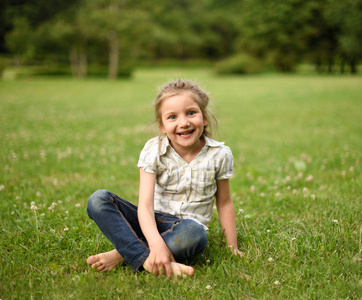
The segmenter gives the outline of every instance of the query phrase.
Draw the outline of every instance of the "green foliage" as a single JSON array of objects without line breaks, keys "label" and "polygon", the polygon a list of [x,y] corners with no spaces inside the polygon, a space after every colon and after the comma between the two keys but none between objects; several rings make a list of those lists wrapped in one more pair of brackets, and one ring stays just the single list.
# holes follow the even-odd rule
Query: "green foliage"
[{"label": "green foliage", "polygon": [[[274,75],[246,77],[233,76],[215,77],[210,69],[168,69],[137,70],[133,79],[113,82],[102,80],[75,81],[68,79],[36,78],[0,82],[0,109],[2,113],[0,152],[0,222],[1,236],[0,259],[0,298],[5,299],[129,299],[346,299],[359,299],[361,294],[361,178],[361,78],[341,76]],[[112,246],[88,217],[86,211],[87,199],[95,189],[106,188],[137,204],[139,172],[136,166],[139,154],[146,140],[158,133],[151,125],[153,120],[152,100],[156,94],[155,87],[174,77],[196,79],[211,94],[219,124],[220,139],[232,148],[235,160],[235,176],[230,180],[231,192],[235,207],[239,247],[246,255],[241,259],[229,256],[222,241],[223,237],[215,210],[208,233],[209,244],[204,253],[189,263],[195,267],[195,277],[171,281],[142,272],[133,273],[130,267],[121,266],[110,272],[96,273],[85,263],[88,255],[111,250]]]},{"label": "green foliage", "polygon": [[341,54],[343,62],[349,63],[351,67],[351,73],[357,73],[356,63],[362,58],[362,0],[349,0],[344,2],[334,1],[328,1],[325,14],[328,21],[336,27],[339,28],[339,32],[336,37],[339,42],[339,50]]},{"label": "green foliage", "polygon": [[219,62],[216,66],[216,70],[217,74],[223,75],[234,74],[251,74],[260,73],[263,69],[263,65],[262,61],[251,55],[244,53],[240,53],[230,57],[226,59]]},{"label": "green foliage", "polygon": [[128,54],[134,60],[150,60],[155,61],[175,59],[181,60],[196,59],[206,59],[214,62],[223,58],[242,52],[249,53],[266,61],[281,72],[294,72],[298,63],[311,61],[319,72],[325,71],[334,72],[336,63],[340,65],[340,69],[343,73],[345,64],[352,73],[357,73],[357,66],[362,56],[362,4],[361,0],[336,1],[332,0],[237,0],[223,1],[222,5],[216,1],[161,1],[139,0],[131,1],[109,0],[75,1],[59,4],[61,0],[39,1],[13,1],[5,0],[2,12],[3,24],[0,23],[0,50],[5,48],[21,62],[56,60],[69,61],[74,77],[87,77],[87,64],[98,64],[107,57],[110,78],[117,78],[118,60]]},{"label": "green foliage", "polygon": [[7,66],[8,62],[8,59],[5,58],[0,56],[0,78],[1,80],[4,71]]},{"label": "green foliage", "polygon": [[[17,77],[45,76],[63,76],[72,77],[71,67],[67,65],[44,65],[42,66],[34,67],[25,69],[24,72],[19,71]],[[108,74],[108,65],[92,64],[88,66],[87,77],[102,77],[106,78]],[[118,78],[124,78],[131,77],[133,72],[134,68],[132,64],[127,62],[123,62],[123,63],[119,65]]]}]

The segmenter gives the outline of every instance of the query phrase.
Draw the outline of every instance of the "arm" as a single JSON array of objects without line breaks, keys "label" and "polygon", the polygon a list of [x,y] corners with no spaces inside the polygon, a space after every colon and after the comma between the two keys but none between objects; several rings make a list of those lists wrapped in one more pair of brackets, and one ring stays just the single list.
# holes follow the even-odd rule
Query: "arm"
[{"label": "arm", "polygon": [[148,265],[144,267],[153,274],[158,275],[161,270],[165,275],[170,276],[172,275],[171,263],[174,259],[171,252],[158,232],[154,214],[154,190],[156,178],[156,175],[148,173],[141,169],[140,170],[140,181],[139,198],[138,217],[141,228],[150,248],[150,254],[145,263]]},{"label": "arm", "polygon": [[223,231],[228,247],[230,247],[235,255],[243,256],[243,253],[238,250],[237,243],[236,225],[234,205],[233,204],[230,193],[229,180],[228,179],[224,180],[217,180],[216,205],[218,210],[221,227]]}]

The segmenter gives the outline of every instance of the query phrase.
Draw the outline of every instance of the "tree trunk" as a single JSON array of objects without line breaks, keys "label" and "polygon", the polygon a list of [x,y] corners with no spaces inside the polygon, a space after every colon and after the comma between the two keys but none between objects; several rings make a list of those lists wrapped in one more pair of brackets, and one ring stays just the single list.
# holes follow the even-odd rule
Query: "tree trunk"
[{"label": "tree trunk", "polygon": [[73,45],[70,50],[69,54],[71,67],[72,74],[73,78],[77,78],[78,76],[78,56],[77,47],[74,45]]},{"label": "tree trunk", "polygon": [[328,58],[327,64],[328,62],[327,71],[328,73],[332,73],[333,71],[333,64],[334,66],[333,58]]},{"label": "tree trunk", "polygon": [[118,74],[119,56],[119,43],[117,34],[114,31],[110,33],[109,38],[109,66],[108,75],[109,79],[113,80],[117,79]]},{"label": "tree trunk", "polygon": [[81,78],[83,79],[87,77],[87,55],[85,51],[84,50],[80,53],[79,60],[79,78]]},{"label": "tree trunk", "polygon": [[341,74],[344,74],[345,70],[345,62],[343,58],[341,61],[340,70]]},{"label": "tree trunk", "polygon": [[321,64],[322,66],[321,59],[319,58],[317,58],[315,64],[315,71],[319,73],[321,73]]},{"label": "tree trunk", "polygon": [[352,59],[350,62],[350,71],[352,74],[356,74],[357,72],[357,67],[356,60]]}]

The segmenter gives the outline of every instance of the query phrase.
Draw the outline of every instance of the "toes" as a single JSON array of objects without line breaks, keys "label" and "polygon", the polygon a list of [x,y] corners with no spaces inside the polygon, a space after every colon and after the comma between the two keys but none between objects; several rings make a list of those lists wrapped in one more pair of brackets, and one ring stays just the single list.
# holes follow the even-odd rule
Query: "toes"
[{"label": "toes", "polygon": [[92,268],[97,270],[100,271],[104,269],[103,265],[102,263],[98,261],[98,262],[93,263],[91,266]]},{"label": "toes", "polygon": [[93,263],[93,256],[91,256],[87,258],[87,263],[90,265],[94,264]]},{"label": "toes", "polygon": [[188,273],[191,277],[194,273],[194,269],[191,267],[189,267]]}]

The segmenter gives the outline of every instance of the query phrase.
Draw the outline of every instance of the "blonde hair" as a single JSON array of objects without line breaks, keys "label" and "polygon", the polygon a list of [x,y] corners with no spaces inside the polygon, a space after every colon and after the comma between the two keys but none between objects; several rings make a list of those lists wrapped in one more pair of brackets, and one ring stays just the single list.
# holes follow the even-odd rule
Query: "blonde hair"
[{"label": "blonde hair", "polygon": [[213,129],[217,130],[217,121],[213,113],[208,109],[209,99],[208,95],[196,84],[190,81],[185,81],[181,79],[169,83],[163,87],[154,102],[155,114],[156,121],[157,121],[160,129],[162,122],[162,118],[160,113],[160,109],[163,102],[167,99],[176,95],[187,94],[197,103],[201,110],[203,115],[203,118],[208,121],[208,125],[204,126],[203,136],[212,137],[212,131]]}]

